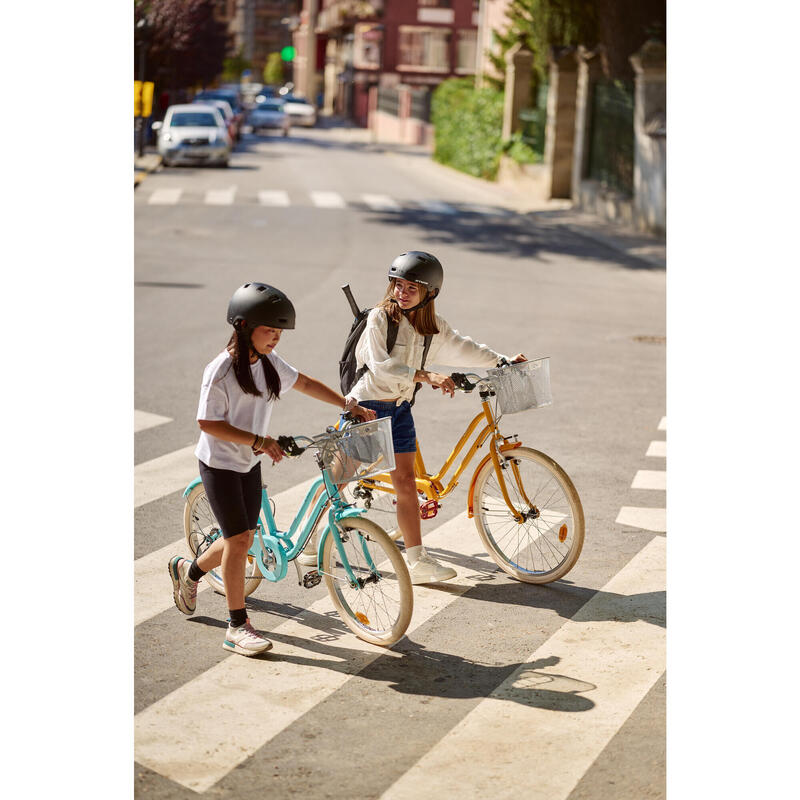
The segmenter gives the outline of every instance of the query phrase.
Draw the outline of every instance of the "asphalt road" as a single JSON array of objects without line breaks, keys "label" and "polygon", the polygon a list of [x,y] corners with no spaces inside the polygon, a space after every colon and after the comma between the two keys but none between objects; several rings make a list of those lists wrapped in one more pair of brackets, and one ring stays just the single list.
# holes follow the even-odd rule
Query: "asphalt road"
[{"label": "asphalt road", "polygon": [[[135,193],[135,407],[141,428],[135,435],[136,476],[146,483],[135,510],[135,558],[143,573],[154,568],[156,579],[137,583],[137,621],[135,632],[136,792],[147,797],[239,797],[262,788],[277,796],[369,797],[409,797],[436,790],[442,797],[517,796],[560,798],[658,798],[665,797],[664,544],[665,491],[646,487],[667,467],[656,442],[665,440],[665,272],[569,230],[556,210],[516,213],[511,195],[439,168],[420,152],[378,147],[342,130],[310,130],[286,138],[246,136],[227,169],[171,168],[149,175]],[[501,352],[550,357],[554,406],[505,418],[502,429],[556,459],[570,474],[581,496],[586,518],[586,542],[579,562],[563,581],[541,587],[520,584],[493,567],[471,525],[461,524],[470,472],[423,531],[431,550],[460,571],[454,582],[419,591],[442,606],[391,649],[361,661],[355,638],[324,611],[325,589],[303,590],[290,576],[278,585],[261,585],[248,602],[251,618],[276,644],[268,657],[252,661],[222,652],[225,600],[209,591],[200,593],[197,614],[189,620],[173,608],[164,552],[182,537],[182,487],[196,437],[195,413],[202,369],[228,341],[225,307],[234,288],[252,279],[277,285],[293,299],[298,328],[285,334],[277,352],[303,372],[337,386],[337,361],[352,318],[340,286],[349,282],[360,304],[372,305],[382,296],[391,259],[408,248],[433,251],[445,266],[445,283],[437,308],[454,327]],[[428,468],[439,465],[477,408],[476,397],[446,398],[422,390],[415,408],[418,435]],[[337,419],[335,410],[294,392],[280,401],[273,415],[271,433],[315,434]],[[313,462],[303,458],[263,468],[274,496],[314,476]],[[227,693],[239,681],[250,688],[235,702]],[[257,696],[272,713],[245,713]],[[301,687],[296,696],[280,692],[294,680]],[[153,738],[153,729],[167,732],[167,744]]]}]

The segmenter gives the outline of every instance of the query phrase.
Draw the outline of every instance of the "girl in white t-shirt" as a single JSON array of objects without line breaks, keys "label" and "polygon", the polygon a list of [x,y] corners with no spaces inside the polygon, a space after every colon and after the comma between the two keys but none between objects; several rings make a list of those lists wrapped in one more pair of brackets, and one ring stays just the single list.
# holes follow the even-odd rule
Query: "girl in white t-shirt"
[{"label": "girl in white t-shirt", "polygon": [[[403,536],[412,584],[419,584],[447,580],[456,576],[456,571],[436,561],[422,545],[418,498],[414,475],[416,435],[411,406],[417,383],[427,383],[446,394],[454,395],[455,385],[451,377],[421,368],[425,336],[432,335],[426,362],[469,367],[494,367],[505,356],[460,334],[435,312],[434,301],[443,284],[443,268],[434,255],[420,251],[410,251],[397,257],[388,271],[390,282],[384,299],[369,314],[366,328],[356,348],[356,367],[366,369],[347,395],[348,399],[376,412],[378,417],[391,417],[396,467],[391,476],[397,502],[396,509],[398,526]],[[389,317],[398,325],[396,340],[391,352],[387,351],[387,330]],[[509,361],[517,362],[526,360],[521,353]]]},{"label": "girl in white t-shirt", "polygon": [[361,408],[320,382],[299,372],[274,352],[283,330],[295,328],[295,312],[292,304],[283,292],[263,283],[248,283],[236,290],[228,306],[227,321],[235,328],[226,349],[205,367],[197,416],[201,432],[195,453],[199,460],[200,473],[209,502],[222,530],[222,536],[193,561],[176,556],[168,563],[175,603],[179,610],[190,616],[196,608],[197,583],[207,571],[221,566],[230,618],[223,645],[224,649],[248,656],[270,649],[271,643],[251,626],[245,610],[244,586],[247,552],[252,543],[260,509],[262,484],[259,455],[266,454],[278,463],[283,454],[276,441],[267,435],[273,404],[287,391],[294,388],[312,397],[348,410],[365,419],[375,419],[375,413]]}]

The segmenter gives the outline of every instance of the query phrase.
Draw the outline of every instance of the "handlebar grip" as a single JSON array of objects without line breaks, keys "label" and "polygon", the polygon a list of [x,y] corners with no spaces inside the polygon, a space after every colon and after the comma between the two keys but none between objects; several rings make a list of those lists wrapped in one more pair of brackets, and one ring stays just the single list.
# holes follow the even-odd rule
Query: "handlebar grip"
[{"label": "handlebar grip", "polygon": [[299,446],[292,436],[279,436],[276,441],[285,454],[290,457],[296,457],[301,455],[305,450],[305,448]]},{"label": "handlebar grip", "polygon": [[470,392],[475,388],[477,384],[470,382],[465,373],[451,373],[450,377],[454,382],[457,389],[466,392]]}]

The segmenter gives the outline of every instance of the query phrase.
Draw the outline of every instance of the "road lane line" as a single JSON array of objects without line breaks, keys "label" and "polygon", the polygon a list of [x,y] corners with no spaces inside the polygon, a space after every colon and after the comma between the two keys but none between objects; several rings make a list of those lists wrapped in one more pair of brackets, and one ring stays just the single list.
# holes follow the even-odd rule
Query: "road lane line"
[{"label": "road lane line", "polygon": [[666,478],[667,474],[665,470],[638,470],[632,482],[631,488],[637,489],[660,490],[666,490],[667,486]]},{"label": "road lane line", "polygon": [[318,207],[327,208],[344,208],[345,204],[344,200],[338,193],[329,191],[311,191],[310,194],[313,204]]},{"label": "road lane line", "polygon": [[237,186],[233,186],[225,189],[211,189],[206,191],[205,196],[205,204],[210,205],[232,205],[234,201],[234,197],[236,192]]},{"label": "road lane line", "polygon": [[646,456],[659,457],[667,457],[666,441],[660,440],[658,441],[651,441],[651,442],[647,451]]},{"label": "road lane line", "polygon": [[666,533],[666,509],[662,508],[634,507],[622,506],[615,523],[646,530],[662,533]]},{"label": "road lane line", "polygon": [[289,197],[288,192],[281,190],[260,190],[258,193],[258,197],[260,205],[273,206],[289,206]]},{"label": "road lane line", "polygon": [[[175,555],[190,557],[190,551],[183,535],[180,539],[134,561],[134,624],[138,625],[174,606],[169,578],[167,574],[167,565],[170,558]],[[280,529],[287,530],[307,491],[314,479],[313,478],[277,494],[274,498],[276,513],[276,523]],[[180,531],[182,524],[182,515],[179,519],[171,520],[171,526]],[[198,586],[199,592],[211,587],[204,579]],[[183,485],[188,484],[188,479]]]},{"label": "road lane line", "polygon": [[419,201],[420,207],[424,210],[432,213],[452,215],[456,213],[456,209],[446,203],[439,201]]},{"label": "road lane line", "polygon": [[154,191],[150,196],[148,200],[148,204],[161,205],[173,205],[177,203],[183,191],[181,188],[176,189],[162,188]]},{"label": "road lane line", "polygon": [[502,684],[467,715],[382,796],[384,800],[415,800],[420,797],[460,797],[468,786],[471,797],[516,798],[521,794],[533,800],[565,800],[666,668],[664,614],[666,547],[664,538],[656,537]]},{"label": "road lane line", "polygon": [[400,206],[390,197],[386,195],[374,194],[362,194],[363,201],[373,210],[399,210]]},{"label": "road lane line", "polygon": [[134,469],[134,509],[185,487],[198,473],[198,461],[194,454],[196,443],[186,447],[149,461],[136,465]]},{"label": "road lane line", "polygon": [[[277,641],[268,657],[256,660],[233,655],[137,714],[135,721],[135,761],[169,779],[199,793],[208,789],[305,713],[341,687],[351,677],[381,655],[394,657],[395,653],[363,642],[347,630],[336,644],[337,651],[347,653],[342,658],[301,646],[314,632],[301,621],[302,614],[279,625],[270,635]],[[409,634],[487,576],[484,572],[462,571],[456,580],[447,582],[447,592],[424,586],[414,586],[414,609]],[[426,546],[462,551],[465,536],[476,538],[475,525],[464,512],[423,537]],[[315,615],[330,615],[334,608],[327,594],[308,609]],[[214,709],[210,714],[197,714],[197,708]],[[487,566],[497,569],[487,558]],[[296,645],[286,640],[298,640]]]},{"label": "road lane line", "polygon": [[134,412],[134,431],[135,433],[173,421],[173,419],[156,414],[135,409]]},{"label": "road lane line", "polygon": [[667,429],[667,418],[666,416],[661,419],[658,428],[659,431],[666,431]]}]

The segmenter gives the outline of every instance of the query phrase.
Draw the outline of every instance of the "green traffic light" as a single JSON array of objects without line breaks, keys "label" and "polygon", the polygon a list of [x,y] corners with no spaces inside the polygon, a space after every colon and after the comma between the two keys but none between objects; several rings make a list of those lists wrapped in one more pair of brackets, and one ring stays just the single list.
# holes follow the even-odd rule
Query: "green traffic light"
[{"label": "green traffic light", "polygon": [[292,62],[296,54],[296,49],[292,46],[287,46],[281,49],[280,55],[281,59],[286,62]]}]

